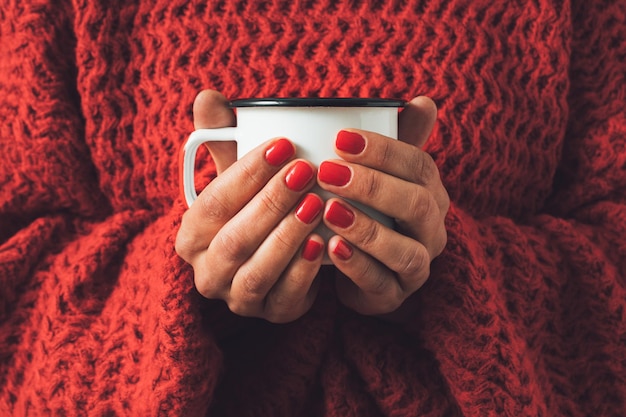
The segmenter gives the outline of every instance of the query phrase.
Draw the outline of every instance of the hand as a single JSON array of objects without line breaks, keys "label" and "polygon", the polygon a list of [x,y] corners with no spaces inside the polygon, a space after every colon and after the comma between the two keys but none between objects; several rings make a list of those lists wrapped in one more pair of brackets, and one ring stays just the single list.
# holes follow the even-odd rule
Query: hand
[{"label": "hand", "polygon": [[[315,183],[315,167],[306,161],[294,159],[295,147],[288,139],[277,138],[264,143],[237,161],[234,143],[212,143],[208,145],[218,169],[218,176],[200,194],[188,211],[184,214],[175,245],[177,253],[193,266],[196,289],[205,297],[224,300],[233,312],[240,315],[264,318],[273,322],[284,322],[296,319],[310,308],[317,293],[318,286],[315,278],[320,267],[324,243],[321,237],[311,233],[321,221],[323,202],[318,196],[306,193]],[[194,104],[194,123],[196,128],[220,127],[234,125],[235,119],[224,97],[214,91],[205,91],[199,94]]]},{"label": "hand", "polygon": [[330,199],[326,204],[324,222],[335,234],[328,242],[329,255],[339,272],[337,276],[337,293],[342,302],[358,312],[371,315],[391,313],[398,309],[409,296],[422,286],[429,276],[431,261],[443,251],[447,238],[444,222],[449,206],[449,197],[441,181],[437,167],[431,157],[420,149],[430,134],[436,118],[436,105],[427,97],[418,97],[410,102],[400,115],[399,141],[374,133],[355,129],[340,132],[337,137],[336,152],[342,160],[326,161],[319,166],[318,181],[321,187],[342,197],[363,203],[395,219],[396,230],[385,227],[340,198]]}]

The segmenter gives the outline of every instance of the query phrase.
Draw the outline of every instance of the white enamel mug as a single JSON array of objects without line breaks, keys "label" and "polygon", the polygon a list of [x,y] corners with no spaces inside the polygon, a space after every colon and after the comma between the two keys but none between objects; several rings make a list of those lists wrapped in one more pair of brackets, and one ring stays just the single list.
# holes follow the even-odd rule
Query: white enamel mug
[{"label": "white enamel mug", "polygon": [[[398,111],[406,103],[398,100],[367,98],[258,98],[254,99],[233,100],[230,104],[236,113],[237,127],[231,127],[211,129],[198,129],[189,136],[182,150],[182,188],[187,205],[191,206],[198,196],[194,186],[194,172],[196,153],[199,146],[205,142],[218,141],[235,141],[237,145],[237,155],[238,159],[262,143],[272,138],[285,137],[295,144],[297,152],[296,157],[305,159],[318,166],[325,160],[338,158],[334,151],[334,143],[338,132],[343,129],[354,128],[375,132],[396,139],[398,127]],[[392,227],[392,220],[379,212],[354,201],[349,202],[387,227]],[[325,201],[335,195],[315,186],[312,191],[317,194]],[[316,231],[327,241],[333,235],[324,225],[320,225]],[[331,263],[326,256],[324,263]]]}]

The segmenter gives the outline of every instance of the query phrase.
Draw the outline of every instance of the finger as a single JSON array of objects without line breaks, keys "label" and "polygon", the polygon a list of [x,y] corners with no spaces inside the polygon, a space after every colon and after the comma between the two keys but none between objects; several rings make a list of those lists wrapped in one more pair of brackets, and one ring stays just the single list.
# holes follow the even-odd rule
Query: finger
[{"label": "finger", "polygon": [[318,182],[322,188],[345,198],[359,202],[371,207],[395,219],[399,226],[406,228],[412,236],[427,244],[430,236],[434,235],[434,228],[438,228],[447,209],[449,202],[444,186],[428,188],[358,164],[354,164],[341,161],[325,161],[320,164],[318,175]]},{"label": "finger", "polygon": [[294,157],[295,151],[293,144],[286,139],[280,138],[271,140],[254,149],[244,156],[238,163],[234,164],[221,175],[214,179],[200,194],[192,206],[185,212],[177,238],[176,248],[180,256],[188,262],[192,256],[206,249],[219,229],[230,220],[252,199],[281,168],[285,163]]},{"label": "finger", "polygon": [[236,120],[234,112],[230,109],[228,99],[218,92],[213,90],[202,90],[196,97],[193,104],[194,129],[224,127],[231,126],[235,126]]},{"label": "finger", "polygon": [[430,155],[413,145],[392,139],[374,132],[355,129],[347,129],[339,132],[335,142],[336,154],[346,161],[357,163],[408,181],[426,186],[437,187],[441,185],[441,181],[438,168]]},{"label": "finger", "polygon": [[[346,202],[339,199],[330,199],[327,203],[324,215],[324,222],[328,228],[339,235],[353,246],[373,258],[398,275],[399,279],[399,284],[404,291],[412,292],[422,285],[428,276],[429,270],[430,256],[425,246],[419,242],[382,225]],[[364,273],[373,266],[371,262],[363,263],[363,258],[351,263],[356,268],[365,268],[359,273]],[[376,274],[370,274],[366,276],[376,280]],[[343,261],[351,261],[350,257],[346,257]],[[331,254],[333,249],[329,243]],[[354,271],[348,276],[353,277]]]},{"label": "finger", "polygon": [[[193,105],[194,129],[235,126],[236,120],[234,112],[230,109],[228,100],[223,95],[216,91],[212,90],[203,90],[197,95]],[[218,175],[235,162],[237,158],[236,151],[236,143],[232,141],[220,142],[221,141],[206,142],[206,144],[216,165]]]},{"label": "finger", "polygon": [[395,310],[402,302],[404,294],[392,272],[357,249],[338,236],[333,236],[329,241],[329,257],[337,269],[336,278],[336,288],[338,297],[343,304],[359,313],[367,315],[376,315]]},{"label": "finger", "polygon": [[[315,194],[307,194],[290,214],[284,218],[258,247],[254,253],[237,271],[233,279],[227,301],[231,310],[240,315],[248,316],[250,315],[261,316],[273,322],[283,321],[291,317],[294,312],[289,313],[288,309],[302,302],[317,272],[316,269],[311,268],[311,261],[305,270],[294,268],[293,261],[299,251],[306,237],[310,234],[320,221],[324,203],[322,199]],[[276,287],[272,297],[268,294],[273,287]]]},{"label": "finger", "polygon": [[312,306],[319,288],[319,281],[316,277],[321,266],[324,243],[323,239],[318,235],[311,235],[305,239],[304,243],[278,281],[271,289],[265,300],[264,311],[264,317],[272,322],[281,323],[293,320],[303,315]]},{"label": "finger", "polygon": [[423,96],[419,96],[409,102],[400,113],[399,118],[398,137],[400,141],[408,143],[419,148],[423,147],[431,133],[435,123],[437,115],[437,106],[430,98]]},{"label": "finger", "polygon": [[[255,252],[237,272],[233,281],[231,291],[232,297],[241,298],[255,297],[259,295],[265,296],[278,277],[283,273],[300,248],[306,236],[310,234],[320,221],[324,205],[323,200],[315,194],[307,194],[289,216],[284,218],[258,246]],[[271,279],[260,279],[261,275]]]},{"label": "finger", "polygon": [[[281,221],[293,208],[304,193],[314,185],[315,168],[308,162],[301,160],[297,160],[287,166],[271,179],[263,189],[258,193],[222,227],[209,244],[207,251],[207,259],[219,260],[213,267],[213,274],[218,277],[232,278],[242,266],[259,247]],[[285,232],[279,236],[286,240],[289,235]],[[297,249],[307,232],[294,247]],[[273,261],[279,261],[278,255],[274,254]],[[251,289],[256,286],[250,285]],[[281,269],[285,267],[285,262]]]},{"label": "finger", "polygon": [[398,309],[407,297],[415,291],[423,282],[419,282],[420,276],[410,285],[397,279],[397,275],[381,263],[374,259],[339,236],[333,236],[329,242],[329,255],[337,269],[336,280],[337,294],[342,303],[362,314],[371,315],[377,315],[389,313]]}]

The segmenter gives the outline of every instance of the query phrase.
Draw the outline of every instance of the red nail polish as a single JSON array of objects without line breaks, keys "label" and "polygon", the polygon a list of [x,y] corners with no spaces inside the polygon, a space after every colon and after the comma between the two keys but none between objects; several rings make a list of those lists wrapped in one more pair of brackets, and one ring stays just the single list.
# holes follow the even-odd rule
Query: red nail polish
[{"label": "red nail polish", "polygon": [[340,240],[335,247],[332,252],[339,258],[343,260],[347,260],[352,256],[353,252],[352,248],[346,243],[342,240]]},{"label": "red nail polish", "polygon": [[267,149],[265,153],[265,158],[268,163],[273,166],[280,166],[288,160],[295,154],[295,150],[293,145],[286,139],[282,138],[274,142]]},{"label": "red nail polish", "polygon": [[317,217],[324,207],[324,203],[320,197],[314,194],[308,194],[301,202],[297,208],[295,212],[296,217],[301,221],[306,224],[310,224]]},{"label": "red nail polish", "polygon": [[347,184],[350,180],[352,175],[351,170],[346,166],[337,164],[329,161],[325,161],[320,164],[319,170],[319,180],[328,184],[338,186],[343,186]]},{"label": "red nail polish", "polygon": [[348,208],[336,201],[333,201],[327,211],[325,216],[328,221],[332,224],[342,228],[346,228],[351,226],[354,221],[355,216],[353,212]]},{"label": "red nail polish", "polygon": [[322,251],[324,245],[323,244],[312,239],[308,239],[303,248],[302,253],[303,258],[309,261],[313,261],[317,259],[320,255]]},{"label": "red nail polish", "polygon": [[361,153],[364,149],[366,144],[364,138],[360,134],[352,132],[342,130],[337,134],[336,143],[336,149],[352,154],[357,154]]},{"label": "red nail polish", "polygon": [[310,181],[313,178],[314,172],[310,165],[303,161],[297,161],[293,166],[288,172],[285,178],[285,182],[288,188],[294,191],[302,191]]}]

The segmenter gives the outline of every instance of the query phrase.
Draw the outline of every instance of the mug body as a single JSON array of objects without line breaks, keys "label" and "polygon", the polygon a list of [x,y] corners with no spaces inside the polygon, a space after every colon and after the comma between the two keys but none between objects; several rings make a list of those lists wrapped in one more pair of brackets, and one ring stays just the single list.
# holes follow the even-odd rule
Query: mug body
[{"label": "mug body", "polygon": [[[396,139],[398,128],[398,109],[404,106],[404,102],[396,100],[359,98],[263,98],[236,100],[230,103],[237,115],[237,127],[210,129],[199,129],[192,132],[182,149],[180,166],[181,189],[189,207],[198,196],[194,187],[194,176],[195,156],[198,148],[203,142],[236,140],[238,159],[262,143],[273,138],[284,137],[292,141],[296,146],[298,158],[305,159],[318,166],[325,160],[338,158],[334,146],[337,134],[341,129],[354,128],[375,132]],[[362,204],[352,201],[353,205],[381,223],[389,227],[393,227],[393,221],[375,210]],[[318,194],[322,199],[327,200],[335,195],[315,186],[312,191]],[[331,236],[331,232],[323,224],[318,227],[317,231],[326,242]],[[326,255],[323,262],[327,264],[331,262]]]},{"label": "mug body", "polygon": [[351,107],[246,107],[237,109],[237,153],[240,158],[261,143],[273,138],[280,137],[289,138],[297,147],[297,157],[308,160],[317,166],[324,160],[337,158],[334,149],[334,143],[338,132],[343,129],[354,128],[376,132],[392,138],[397,138],[398,108]]},{"label": "mug body", "polygon": [[[272,138],[284,137],[290,140],[296,145],[296,157],[305,159],[318,166],[325,160],[338,158],[334,146],[337,134],[341,129],[354,128],[375,132],[397,140],[398,122],[398,110],[405,103],[395,100],[365,99],[250,99],[231,102],[237,113],[237,126],[236,137],[238,159],[243,156],[258,145]],[[350,201],[354,206],[388,227],[393,227],[393,220],[375,210],[355,201]],[[326,242],[332,236],[331,232],[322,224],[316,231]],[[331,198],[333,194],[315,186],[312,191],[319,195],[324,200]],[[328,257],[323,263],[329,263]]]}]

